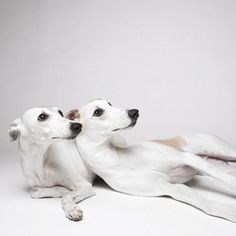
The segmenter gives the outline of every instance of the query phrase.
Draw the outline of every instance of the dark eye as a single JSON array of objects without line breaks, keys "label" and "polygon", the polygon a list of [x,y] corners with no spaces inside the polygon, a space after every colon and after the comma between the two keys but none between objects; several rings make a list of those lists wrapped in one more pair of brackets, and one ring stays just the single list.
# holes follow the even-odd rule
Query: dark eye
[{"label": "dark eye", "polygon": [[63,112],[60,110],[58,110],[58,113],[63,117],[64,117]]},{"label": "dark eye", "polygon": [[107,103],[111,106],[113,105],[109,102]]},{"label": "dark eye", "polygon": [[93,114],[93,116],[99,117],[100,116],[104,113],[104,110],[100,108],[99,108],[95,110]]},{"label": "dark eye", "polygon": [[39,121],[44,121],[48,119],[49,115],[45,113],[43,113],[39,115],[38,118]]}]

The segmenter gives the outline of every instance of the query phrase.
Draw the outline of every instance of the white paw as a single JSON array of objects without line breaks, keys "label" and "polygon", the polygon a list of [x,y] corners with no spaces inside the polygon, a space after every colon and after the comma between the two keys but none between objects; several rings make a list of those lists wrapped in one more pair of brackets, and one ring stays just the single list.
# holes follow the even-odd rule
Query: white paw
[{"label": "white paw", "polygon": [[74,207],[70,210],[67,212],[66,217],[71,220],[74,221],[79,221],[83,219],[83,213],[81,209],[80,209],[76,206]]}]

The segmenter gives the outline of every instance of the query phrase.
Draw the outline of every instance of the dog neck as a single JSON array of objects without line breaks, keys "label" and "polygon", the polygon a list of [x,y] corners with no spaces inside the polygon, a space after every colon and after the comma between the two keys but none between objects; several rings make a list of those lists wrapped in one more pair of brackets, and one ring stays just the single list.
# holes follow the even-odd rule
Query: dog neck
[{"label": "dog neck", "polygon": [[117,148],[110,143],[110,138],[112,138],[108,135],[101,134],[97,135],[91,135],[87,132],[78,136],[76,139],[77,146],[82,158],[92,171],[96,173],[96,174],[100,174],[98,172],[103,170],[104,168],[108,168],[112,166],[116,165],[116,158],[118,154],[117,152]]},{"label": "dog neck", "polygon": [[18,141],[19,152],[21,165],[23,170],[23,173],[29,185],[32,187],[36,185],[37,186],[41,185],[42,181],[41,180],[44,174],[44,164],[47,157],[47,151],[51,143],[49,142],[34,140],[26,138],[20,138]]}]

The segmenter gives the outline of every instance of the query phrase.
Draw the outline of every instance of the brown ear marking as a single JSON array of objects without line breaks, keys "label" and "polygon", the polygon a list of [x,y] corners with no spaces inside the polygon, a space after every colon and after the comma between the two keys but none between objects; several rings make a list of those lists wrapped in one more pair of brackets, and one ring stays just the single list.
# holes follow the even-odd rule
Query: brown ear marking
[{"label": "brown ear marking", "polygon": [[70,120],[74,120],[80,118],[79,110],[77,109],[72,109],[74,110],[69,111],[66,116],[66,118]]}]

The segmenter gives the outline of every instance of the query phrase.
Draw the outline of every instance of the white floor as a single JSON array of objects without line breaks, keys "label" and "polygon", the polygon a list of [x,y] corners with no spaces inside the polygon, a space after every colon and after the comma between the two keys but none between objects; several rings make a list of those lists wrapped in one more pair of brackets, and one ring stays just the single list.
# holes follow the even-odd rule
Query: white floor
[{"label": "white floor", "polygon": [[[88,235],[101,236],[139,236],[158,235],[162,236],[169,235],[182,236],[189,235],[220,236],[224,235],[231,236],[236,236],[236,224],[217,218],[208,216],[200,211],[192,207],[168,198],[153,198],[135,197],[122,194],[113,191],[103,183],[97,183],[95,187],[97,195],[84,201],[80,205],[84,213],[84,219],[80,222],[72,222],[65,218],[61,208],[59,199],[31,199],[23,178],[18,160],[11,158],[7,161],[6,157],[0,159],[0,181],[1,189],[0,212],[0,236],[45,236],[49,235],[62,236],[79,235],[84,236]],[[224,191],[221,185],[208,177],[199,177],[190,184],[206,197],[216,200],[236,204],[235,199],[219,192]],[[210,191],[208,189],[219,189],[218,193]]]}]

